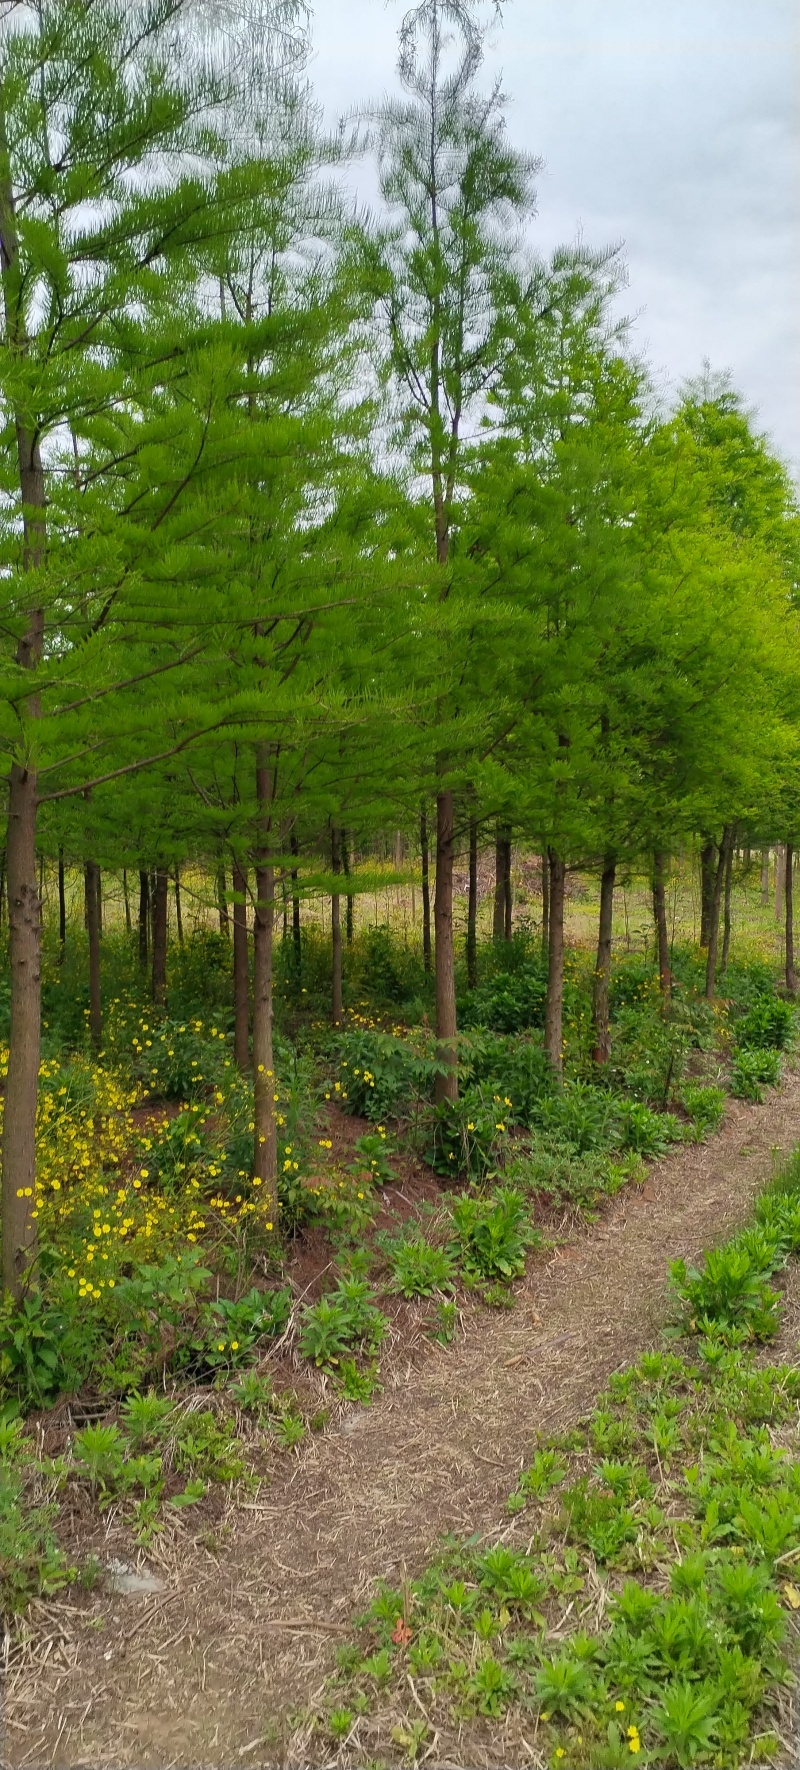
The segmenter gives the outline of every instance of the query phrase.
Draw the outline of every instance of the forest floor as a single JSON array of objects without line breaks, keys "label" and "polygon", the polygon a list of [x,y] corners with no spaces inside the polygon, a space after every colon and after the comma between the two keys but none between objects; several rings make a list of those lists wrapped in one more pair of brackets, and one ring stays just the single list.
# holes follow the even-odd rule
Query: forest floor
[{"label": "forest floor", "polygon": [[[644,1185],[626,1187],[592,1224],[573,1229],[556,1249],[533,1257],[511,1310],[491,1311],[474,1304],[462,1311],[460,1336],[448,1349],[427,1345],[384,1371],[384,1392],[368,1407],[341,1404],[322,1433],[310,1435],[250,1500],[231,1504],[213,1538],[193,1535],[184,1519],[157,1539],[147,1558],[156,1589],[134,1597],[106,1589],[34,1607],[30,1642],[10,1666],[4,1708],[3,1765],[64,1770],[167,1770],[343,1762],[313,1729],[313,1712],[342,1641],[377,1580],[415,1574],[447,1532],[496,1536],[507,1521],[505,1502],[540,1430],[561,1430],[581,1418],[614,1370],[628,1364],[654,1342],[669,1313],[668,1263],[721,1241],[745,1219],[775,1160],[800,1142],[800,1074],[791,1074],[760,1107],[729,1101],[721,1131],[705,1145],[685,1146],[652,1166]],[[506,1763],[500,1729],[495,1746],[461,1737],[440,1740],[437,1763],[454,1767]],[[794,1359],[800,1334],[800,1298],[787,1308],[780,1354]],[[107,1520],[103,1559],[121,1554],[113,1511]]]}]

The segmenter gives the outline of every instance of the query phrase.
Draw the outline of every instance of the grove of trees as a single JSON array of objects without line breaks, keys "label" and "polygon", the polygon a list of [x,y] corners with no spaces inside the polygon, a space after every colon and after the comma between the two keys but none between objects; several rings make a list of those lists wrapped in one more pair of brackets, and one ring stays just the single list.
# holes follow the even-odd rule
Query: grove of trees
[{"label": "grove of trees", "polygon": [[[331,898],[334,1023],[342,1019],[342,937],[351,853],[396,830],[422,859],[427,955],[435,969],[440,1098],[456,1096],[458,1057],[453,925],[454,857],[470,854],[470,947],[474,954],[477,854],[491,847],[498,863],[497,936],[504,939],[510,841],[544,855],[548,982],[546,1051],[561,1069],[565,877],[575,867],[602,878],[594,1009],[597,1065],[609,1059],[610,919],[615,877],[633,867],[651,877],[665,1014],[671,991],[664,883],[679,852],[701,855],[707,995],[717,986],[732,849],[786,844],[787,988],[794,990],[791,851],[800,840],[800,527],[792,483],[735,392],[707,372],[666,409],[617,314],[625,272],[617,254],[580,246],[535,256],[535,165],[511,145],[501,92],[481,72],[491,10],[472,0],[420,0],[401,23],[397,93],[326,138],[303,73],[307,20],[299,0],[236,6],[175,0],[33,0],[6,8],[0,28],[0,600],[0,734],[4,755],[11,1019],[2,1149],[3,1286],[17,1296],[35,1253],[35,1130],[40,1059],[41,866],[85,870],[93,1040],[104,1037],[99,897],[104,870],[126,871],[156,1003],[165,1000],[169,883],[190,863],[220,880],[230,921],[237,1062],[254,1075],[254,1173],[274,1196],[278,1169],[273,1082],[273,950],[279,889],[291,897],[293,939],[303,893]],[[374,163],[379,197],[373,213],[354,212],[341,171],[355,155]]]}]

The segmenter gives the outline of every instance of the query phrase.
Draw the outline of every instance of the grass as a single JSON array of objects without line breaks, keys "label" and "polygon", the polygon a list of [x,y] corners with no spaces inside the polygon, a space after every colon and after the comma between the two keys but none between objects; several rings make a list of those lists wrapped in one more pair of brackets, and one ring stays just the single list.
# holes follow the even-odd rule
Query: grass
[{"label": "grass", "polygon": [[752,1224],[692,1273],[672,1268],[681,1337],[614,1375],[588,1417],[566,1436],[541,1440],[508,1500],[509,1523],[496,1539],[447,1540],[437,1560],[402,1588],[381,1588],[340,1659],[319,1726],[336,1739],[342,1713],[349,1713],[351,1761],[417,1762],[443,1738],[472,1739],[481,1758],[489,1755],[491,1729],[498,1731],[503,1762],[528,1762],[558,1770],[618,1770],[633,1763],[679,1770],[702,1764],[721,1770],[776,1761],[782,1748],[775,1726],[777,1699],[791,1685],[800,1594],[793,1577],[800,1560],[800,1371],[796,1364],[765,1364],[757,1346],[778,1331],[781,1303],[768,1282],[800,1246],[800,1151],[775,1178],[758,1203]]}]

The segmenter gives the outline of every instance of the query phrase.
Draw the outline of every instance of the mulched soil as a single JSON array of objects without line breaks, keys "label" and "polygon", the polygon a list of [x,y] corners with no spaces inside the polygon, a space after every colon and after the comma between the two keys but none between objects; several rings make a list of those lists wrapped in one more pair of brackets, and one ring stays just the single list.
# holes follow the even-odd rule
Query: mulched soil
[{"label": "mulched soil", "polygon": [[[532,1260],[511,1312],[466,1305],[455,1345],[438,1348],[408,1321],[395,1325],[395,1345],[383,1368],[384,1393],[367,1409],[330,1400],[329,1424],[280,1461],[259,1492],[198,1530],[185,1516],[161,1536],[148,1558],[166,1583],[159,1596],[122,1598],[106,1591],[35,1608],[29,1647],[11,1662],[5,1706],[5,1765],[90,1770],[286,1765],[343,1762],[302,1721],[318,1699],[350,1622],[381,1577],[395,1584],[421,1567],[445,1532],[495,1534],[506,1523],[505,1501],[541,1430],[561,1430],[584,1414],[612,1371],[627,1364],[655,1339],[669,1312],[668,1261],[696,1257],[743,1222],[775,1159],[800,1141],[800,1078],[793,1074],[762,1107],[730,1102],[721,1131],[708,1145],[682,1148],[652,1167],[644,1185],[621,1192],[594,1226],[575,1229],[563,1245]],[[513,1763],[500,1728],[439,1741],[436,1763],[453,1767]],[[107,1520],[102,1554],[130,1559],[130,1543],[112,1513]],[[794,1278],[784,1334],[800,1335],[800,1282]],[[404,1173],[400,1192],[416,1184]]]}]

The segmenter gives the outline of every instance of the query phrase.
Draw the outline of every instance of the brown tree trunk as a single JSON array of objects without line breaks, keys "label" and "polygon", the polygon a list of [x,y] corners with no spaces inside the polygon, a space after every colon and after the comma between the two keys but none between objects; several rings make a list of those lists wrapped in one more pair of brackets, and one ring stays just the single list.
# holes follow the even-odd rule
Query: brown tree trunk
[{"label": "brown tree trunk", "polygon": [[66,905],[65,882],[65,869],[63,849],[59,851],[58,864],[58,895],[60,962],[63,960],[66,941]]},{"label": "brown tree trunk", "polygon": [[770,871],[769,848],[762,848],[761,853],[761,899],[762,907],[768,907],[770,899]]},{"label": "brown tree trunk", "polygon": [[[300,899],[297,891],[298,879],[298,869],[293,868],[291,872],[292,894],[292,924],[293,958],[295,981],[299,985],[302,969],[302,949]],[[296,834],[292,832],[290,839],[290,850],[293,857],[297,857],[299,853],[299,847]]]},{"label": "brown tree trunk", "polygon": [[138,931],[138,952],[140,969],[145,970],[148,964],[149,936],[150,883],[148,871],[140,869],[139,876],[140,885],[139,898]]},{"label": "brown tree trunk", "polygon": [[182,947],[184,943],[184,934],[182,914],[182,901],[180,879],[180,867],[176,864],[174,872],[174,886],[177,936],[179,946]]},{"label": "brown tree trunk", "polygon": [[6,891],[6,850],[4,847],[0,852],[0,928],[2,928],[4,916],[4,910]]},{"label": "brown tree trunk", "polygon": [[785,979],[787,993],[793,998],[797,993],[797,978],[795,970],[794,953],[793,898],[793,874],[794,846],[787,841],[785,853]]},{"label": "brown tree trunk", "polygon": [[169,876],[166,868],[160,866],[156,871],[153,904],[152,994],[155,1005],[163,1005],[166,999],[167,970],[168,920],[168,898]]},{"label": "brown tree trunk", "polygon": [[710,840],[704,843],[700,856],[701,874],[701,921],[700,946],[706,949],[709,944],[716,873],[716,844]]},{"label": "brown tree trunk", "polygon": [[[342,949],[341,916],[340,911],[341,901],[339,893],[334,893],[331,898],[332,968],[332,1017],[334,1026],[341,1026],[344,1019],[343,1000]],[[341,870],[340,836],[337,829],[332,827],[331,836],[332,868],[334,874],[338,875]]]},{"label": "brown tree trunk", "polygon": [[7,875],[10,937],[11,1019],[3,1133],[3,1285],[18,1300],[36,1249],[35,1194],[35,1126],[40,1055],[40,905],[36,879],[35,839],[36,827],[36,776],[14,764],[10,770],[7,848]]},{"label": "brown tree trunk", "polygon": [[457,1051],[457,1032],[453,932],[453,796],[450,790],[437,795],[436,882],[435,887],[435,971],[437,1058],[444,1069],[436,1078],[435,1097],[438,1101],[458,1098]]},{"label": "brown tree trunk", "polygon": [[732,903],[732,881],[734,854],[734,844],[732,840],[728,849],[724,881],[723,918],[723,940],[720,970],[723,977],[726,973],[729,961],[730,952],[732,921],[731,915]]},{"label": "brown tree trunk", "polygon": [[605,1065],[610,1059],[610,1024],[609,999],[612,946],[614,893],[616,867],[614,858],[607,856],[601,878],[598,941],[593,991],[594,1061],[599,1065]]},{"label": "brown tree trunk", "polygon": [[475,988],[477,984],[477,874],[478,852],[478,834],[477,819],[471,818],[469,829],[469,883],[466,951],[468,987]]},{"label": "brown tree trunk", "polygon": [[506,892],[505,879],[506,851],[507,847],[505,830],[498,823],[495,841],[495,882],[493,912],[493,942],[498,943],[505,939],[505,898]]},{"label": "brown tree trunk", "polygon": [[510,834],[506,840],[506,847],[504,877],[504,937],[506,941],[510,941],[512,937],[513,906],[512,893],[511,863],[512,859],[512,848]]},{"label": "brown tree trunk", "polygon": [[85,891],[86,923],[88,934],[89,1010],[89,1026],[92,1043],[95,1050],[99,1050],[102,1042],[101,941],[100,910],[100,870],[96,863],[88,860],[85,864]]},{"label": "brown tree trunk", "polygon": [[275,1226],[277,1213],[277,1154],[273,1049],[273,976],[274,876],[270,847],[272,818],[273,784],[269,746],[261,743],[257,748],[256,773],[256,795],[258,811],[258,844],[255,859],[254,967],[253,1036],[254,1111],[254,1179],[263,1187],[262,1200],[270,1213],[269,1221]]},{"label": "brown tree trunk", "polygon": [[783,921],[784,911],[784,891],[786,863],[785,858],[785,845],[777,844],[775,852],[775,919],[779,922]]},{"label": "brown tree trunk", "polygon": [[132,923],[130,901],[128,886],[127,869],[123,869],[122,878],[125,923],[127,935],[130,935],[132,930]]},{"label": "brown tree trunk", "polygon": [[549,952],[550,891],[550,879],[548,854],[544,852],[541,859],[542,897],[542,946],[544,954]]},{"label": "brown tree trunk", "polygon": [[[16,1301],[21,1296],[36,1251],[35,1184],[35,1129],[40,1051],[41,986],[41,907],[36,868],[37,776],[29,765],[29,748],[23,732],[20,753],[9,769],[8,786],[7,882],[9,907],[10,1033],[2,1150],[2,1261],[4,1286]],[[25,328],[25,293],[21,272],[5,113],[0,105],[0,263],[6,352],[20,363],[30,354]],[[36,425],[20,407],[14,413],[23,537],[22,578],[38,572],[44,563],[46,543],[46,499],[44,474]],[[16,665],[34,677],[44,653],[44,609],[38,601],[35,582],[29,601],[21,581],[14,595],[23,626],[16,648]],[[34,679],[31,692],[18,709],[33,724],[42,714]]]},{"label": "brown tree trunk", "polygon": [[243,1071],[248,1072],[250,1063],[249,1002],[249,966],[247,910],[247,873],[238,860],[233,861],[233,976],[234,998],[234,1055],[237,1066]]},{"label": "brown tree trunk", "polygon": [[429,849],[427,815],[424,807],[420,816],[421,883],[423,914],[423,958],[425,971],[429,973],[432,967],[431,916],[429,872]]},{"label": "brown tree trunk", "polygon": [[220,933],[227,939],[230,935],[230,918],[228,909],[226,871],[223,863],[218,869],[216,879],[217,897]]},{"label": "brown tree trunk", "polygon": [[[346,939],[348,947],[352,945],[354,930],[354,900],[352,891],[348,891],[346,897]],[[351,874],[350,869],[349,849],[346,834],[343,830],[341,834],[341,848],[343,872],[349,882]]]},{"label": "brown tree trunk", "polygon": [[666,857],[663,851],[656,850],[653,857],[653,867],[652,890],[660,987],[663,1009],[667,1013],[671,1000],[672,982],[670,964],[670,953],[666,906],[666,890],[665,885]]},{"label": "brown tree trunk", "polygon": [[716,990],[720,915],[728,850],[733,841],[734,825],[726,825],[723,831],[715,874],[710,916],[705,992],[706,998],[710,1000],[714,998]]},{"label": "brown tree trunk", "polygon": [[559,1081],[563,1074],[563,993],[564,971],[564,916],[566,867],[563,861],[549,850],[549,904],[548,975],[545,1030],[545,1052]]}]

